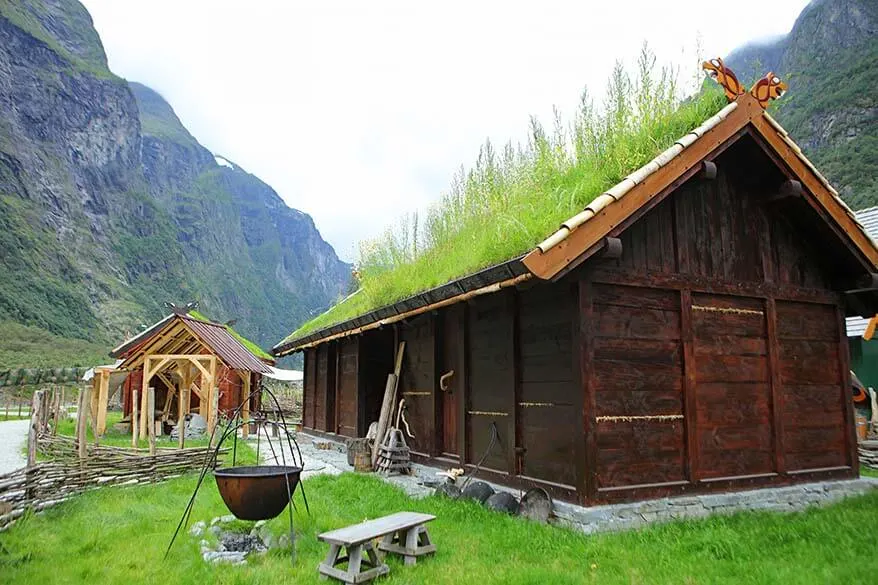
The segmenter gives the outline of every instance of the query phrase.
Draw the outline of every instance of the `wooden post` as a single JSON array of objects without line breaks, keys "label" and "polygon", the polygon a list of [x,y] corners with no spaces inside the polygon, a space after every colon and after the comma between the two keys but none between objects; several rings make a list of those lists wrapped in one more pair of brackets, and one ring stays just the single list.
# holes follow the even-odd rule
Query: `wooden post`
[{"label": "wooden post", "polygon": [[209,435],[212,435],[217,424],[219,395],[219,388],[216,382],[217,365],[215,356],[211,356],[209,373],[208,388],[207,392],[209,408],[208,413],[208,427],[207,431]]},{"label": "wooden post", "polygon": [[106,420],[109,396],[108,396],[110,372],[107,370],[100,370],[100,376],[98,396],[96,430],[98,435],[103,435],[106,430]]},{"label": "wooden post", "polygon": [[138,425],[139,417],[138,404],[139,400],[135,393],[133,387],[131,390],[131,416],[130,414],[132,436],[131,445],[135,449],[138,445]]},{"label": "wooden post", "polygon": [[152,376],[151,367],[151,357],[145,357],[143,365],[143,379],[141,387],[140,407],[139,434],[140,439],[146,438],[147,431],[146,427],[147,421],[147,393],[150,380]]},{"label": "wooden post", "polygon": [[53,430],[53,435],[57,435],[57,430],[61,420],[61,414],[63,410],[65,414],[64,418],[66,421],[66,410],[64,405],[65,401],[65,388],[62,386],[60,389],[58,401],[58,406],[56,411],[55,422]]},{"label": "wooden post", "polygon": [[596,408],[596,397],[593,360],[594,348],[594,334],[595,324],[593,319],[594,311],[592,295],[591,274],[579,280],[579,348],[573,349],[580,351],[580,377],[583,395],[582,399],[583,409],[582,413],[585,454],[584,470],[585,484],[577,487],[584,491],[583,504],[591,504],[597,496],[598,479],[597,474],[597,424],[595,412]]},{"label": "wooden post", "polygon": [[[178,441],[178,447],[183,450],[185,443],[186,421],[186,402],[185,395],[187,391],[186,386],[181,386],[178,396],[178,419],[177,423]],[[184,374],[183,381],[184,385],[188,380],[188,376]]]},{"label": "wooden post", "polygon": [[52,426],[52,436],[56,435],[60,419],[61,401],[61,392],[57,387],[53,391],[53,396],[52,405],[53,403],[52,412],[53,423]]},{"label": "wooden post", "polygon": [[786,474],[784,438],[784,401],[782,379],[780,369],[779,344],[777,332],[776,300],[772,297],[765,300],[765,314],[767,330],[768,360],[769,364],[771,397],[771,409],[774,457],[774,467],[776,472],[781,475]]},{"label": "wooden post", "polygon": [[85,460],[87,453],[86,447],[87,441],[87,422],[89,411],[88,407],[90,400],[89,396],[90,386],[83,383],[81,390],[78,407],[77,422],[77,439],[78,453],[80,460]]},{"label": "wooden post", "polygon": [[242,414],[242,419],[244,424],[242,428],[242,438],[247,439],[249,435],[249,429],[251,390],[251,373],[248,371],[243,373],[242,378],[243,383],[242,388],[243,401]]},{"label": "wooden post", "polygon": [[[218,416],[219,388],[212,385],[210,395],[211,404],[210,409],[210,415],[208,433],[212,436],[217,424]],[[215,441],[211,441],[212,446]]]},{"label": "wooden post", "polygon": [[36,457],[41,411],[41,404],[45,390],[38,390],[33,394],[31,420],[28,436],[27,467],[33,467],[36,463]]},{"label": "wooden post", "polygon": [[149,452],[152,457],[156,454],[156,433],[154,416],[155,408],[155,387],[149,387],[147,394],[148,427],[149,447]]},{"label": "wooden post", "polygon": [[691,485],[695,486],[700,478],[699,469],[699,451],[697,427],[696,362],[694,344],[692,305],[692,293],[690,289],[681,289],[680,294],[681,332],[683,351],[683,404],[685,443],[684,474]]}]

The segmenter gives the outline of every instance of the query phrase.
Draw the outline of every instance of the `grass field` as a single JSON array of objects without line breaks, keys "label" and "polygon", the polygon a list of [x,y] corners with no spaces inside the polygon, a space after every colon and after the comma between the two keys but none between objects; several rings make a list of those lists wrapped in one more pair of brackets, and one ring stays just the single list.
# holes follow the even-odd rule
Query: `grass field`
[{"label": "grass field", "polygon": [[[122,418],[122,413],[117,411],[110,411],[107,415],[107,430],[100,440],[100,445],[123,447],[131,447],[131,435],[126,432],[122,432],[114,428],[115,424],[120,422]],[[241,463],[256,463],[256,454],[249,444],[239,440],[237,444],[236,462]],[[75,430],[76,422],[75,418],[69,418],[59,423],[58,434],[70,436],[75,436]],[[157,437],[156,443],[158,448],[173,448],[178,446],[177,438],[172,439],[168,435]],[[188,440],[184,443],[186,447],[204,447],[208,445],[208,436]],[[141,448],[148,448],[148,439],[139,439],[137,446]],[[94,439],[91,429],[87,429],[87,435],[89,442],[93,443]],[[227,447],[231,449],[233,445],[231,437],[224,443],[223,448]]]},{"label": "grass field", "polygon": [[[306,515],[299,494],[295,519],[298,557],[295,566],[281,550],[251,561],[245,566],[209,566],[201,561],[196,540],[185,533],[165,561],[162,556],[195,483],[192,476],[153,486],[103,489],[80,496],[42,515],[27,518],[0,537],[0,581],[10,584],[53,583],[197,583],[242,584],[319,583],[316,568],[327,548],[315,539],[317,533],[400,510],[424,511],[438,516],[430,528],[439,553],[409,568],[391,559],[391,575],[379,583],[475,583],[484,584],[577,583],[623,584],[658,583],[704,584],[745,583],[873,583],[878,563],[869,529],[878,523],[878,493],[851,499],[827,508],[786,515],[754,513],[661,525],[627,533],[586,536],[559,527],[543,526],[493,513],[473,504],[433,498],[417,501],[373,477],[348,474],[336,477],[321,476],[305,482],[312,515]],[[212,479],[200,490],[192,520],[205,520],[226,513]],[[285,530],[287,519],[284,514],[269,523],[278,535]]]}]

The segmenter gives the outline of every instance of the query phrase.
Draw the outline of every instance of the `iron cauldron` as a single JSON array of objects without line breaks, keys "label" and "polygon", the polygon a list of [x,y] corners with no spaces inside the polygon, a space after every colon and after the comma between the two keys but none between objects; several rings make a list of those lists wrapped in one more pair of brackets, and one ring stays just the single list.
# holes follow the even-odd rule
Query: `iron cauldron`
[{"label": "iron cauldron", "polygon": [[287,477],[289,481],[289,495],[293,494],[298,483],[301,471],[301,467],[285,466],[239,466],[213,470],[220,494],[228,508],[238,519],[254,521],[271,519],[279,515],[288,504]]}]

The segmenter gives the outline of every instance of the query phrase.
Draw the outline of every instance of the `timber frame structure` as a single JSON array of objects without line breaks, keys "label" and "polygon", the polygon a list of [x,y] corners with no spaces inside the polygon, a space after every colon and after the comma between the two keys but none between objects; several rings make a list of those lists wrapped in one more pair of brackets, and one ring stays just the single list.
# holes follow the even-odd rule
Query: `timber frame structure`
[{"label": "timber frame structure", "polygon": [[[116,348],[110,354],[120,360],[115,367],[100,367],[95,369],[93,400],[97,414],[97,431],[99,435],[105,433],[107,407],[110,396],[109,381],[114,372],[128,372],[127,378],[122,386],[124,415],[130,416],[133,446],[148,435],[149,424],[157,424],[149,415],[149,410],[161,409],[160,421],[176,420],[179,429],[184,429],[185,418],[196,400],[199,413],[207,420],[208,434],[214,431],[220,412],[242,406],[242,418],[249,421],[251,408],[259,408],[258,386],[261,375],[270,373],[269,364],[257,357],[230,333],[226,326],[186,314],[171,314]],[[157,404],[150,406],[148,389],[156,387],[160,390],[155,397]],[[179,433],[180,447],[184,444],[184,433]],[[249,426],[244,424],[242,432],[247,436]]]},{"label": "timber frame structure", "polygon": [[470,468],[484,457],[480,475],[508,485],[545,488],[558,498],[588,505],[685,493],[738,489],[858,475],[844,316],[878,313],[878,249],[833,188],[764,108],[786,88],[772,73],[748,91],[731,83],[735,76],[718,60],[704,68],[718,70],[730,104],[648,163],[599,196],[527,254],[324,329],[282,342],[272,350],[276,356],[305,352],[304,428],[318,434],[363,436],[377,414],[397,343],[407,342],[399,388],[415,438],[408,443],[416,457],[437,463]]}]

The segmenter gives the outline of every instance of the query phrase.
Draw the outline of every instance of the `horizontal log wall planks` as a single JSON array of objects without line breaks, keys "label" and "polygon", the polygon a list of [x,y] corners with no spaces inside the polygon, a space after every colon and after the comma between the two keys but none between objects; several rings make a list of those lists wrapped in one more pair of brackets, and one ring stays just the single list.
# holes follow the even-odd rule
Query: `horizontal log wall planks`
[{"label": "horizontal log wall planks", "polygon": [[352,337],[343,339],[338,342],[338,380],[337,403],[337,433],[349,437],[358,437],[358,414],[359,380],[358,376],[359,338]]},{"label": "horizontal log wall planks", "polygon": [[434,435],[435,431],[435,415],[434,408],[437,385],[435,375],[435,317],[428,313],[403,323],[399,327],[400,341],[406,341],[404,358],[397,399],[405,399],[406,408],[405,415],[414,438],[406,436],[406,441],[413,452],[425,455],[436,455]]},{"label": "horizontal log wall planks", "polygon": [[645,484],[664,484],[683,481],[685,444],[682,393],[683,379],[680,306],[679,295],[672,291],[594,283],[592,288],[594,340],[592,385],[595,407],[597,492]]},{"label": "horizontal log wall planks", "polygon": [[517,407],[520,442],[519,446],[522,452],[520,474],[530,478],[564,485],[574,492],[576,483],[575,468],[576,442],[581,436],[582,393],[577,385],[578,375],[573,372],[573,329],[571,325],[576,318],[574,300],[569,284],[556,286],[538,285],[519,293],[519,354],[520,388]]},{"label": "horizontal log wall planks", "polygon": [[696,381],[696,446],[699,454],[698,475],[704,480],[745,476],[774,472],[770,374],[769,370],[766,317],[763,300],[740,297],[694,294],[692,298],[692,312]]},{"label": "horizontal log wall planks", "polygon": [[[584,411],[586,425],[595,424],[593,454],[597,487],[587,500],[594,502],[667,494],[686,489],[709,490],[793,480],[798,473],[854,475],[846,410],[836,293],[830,289],[832,262],[816,251],[803,230],[774,204],[761,199],[760,178],[731,177],[720,159],[716,181],[691,181],[621,232],[624,254],[617,260],[600,259],[578,270],[579,277],[589,281],[582,311],[590,309],[591,358],[583,388],[594,401],[594,412]],[[753,154],[733,147],[726,158],[747,160]],[[768,172],[772,182],[781,180]]]},{"label": "horizontal log wall planks", "polygon": [[322,344],[316,348],[316,370],[314,400],[314,424],[313,429],[321,431],[329,431],[326,425],[327,415],[327,390],[329,383],[329,344]]},{"label": "horizontal log wall planks", "polygon": [[311,429],[315,429],[315,405],[317,362],[315,348],[310,348],[304,351],[304,369],[303,392],[303,427]]},{"label": "horizontal log wall planks", "polygon": [[[694,177],[638,209],[602,236],[612,239],[614,253],[597,254],[552,281],[534,280],[395,323],[398,340],[391,340],[390,328],[372,330],[338,344],[338,430],[350,433],[354,387],[360,435],[376,403],[369,388],[383,389],[396,341],[408,342],[400,387],[415,438],[409,444],[422,459],[441,458],[442,464],[471,466],[481,461],[482,476],[522,487],[542,485],[555,497],[589,504],[857,475],[847,381],[847,355],[838,294],[831,283],[848,282],[861,270],[838,253],[845,245],[801,197],[773,198],[788,178],[746,131],[713,157],[712,181]],[[306,355],[305,420],[321,431],[327,416],[328,379],[335,369],[333,342],[322,344]],[[442,395],[438,378],[454,370],[450,384]]]},{"label": "horizontal log wall planks", "polygon": [[[476,463],[485,455],[484,468],[505,473],[510,473],[509,464],[514,452],[515,430],[513,422],[515,395],[515,379],[513,293],[504,291],[477,300],[468,307],[467,326],[469,330],[467,372],[469,380],[466,435],[468,444],[467,461]],[[496,425],[497,436],[492,449],[488,451],[492,436],[492,425]]]},{"label": "horizontal log wall planks", "polygon": [[777,301],[780,372],[783,394],[785,463],[790,472],[851,465],[851,461],[846,440],[845,401],[849,399],[849,393],[840,387],[839,333],[835,306]]}]

